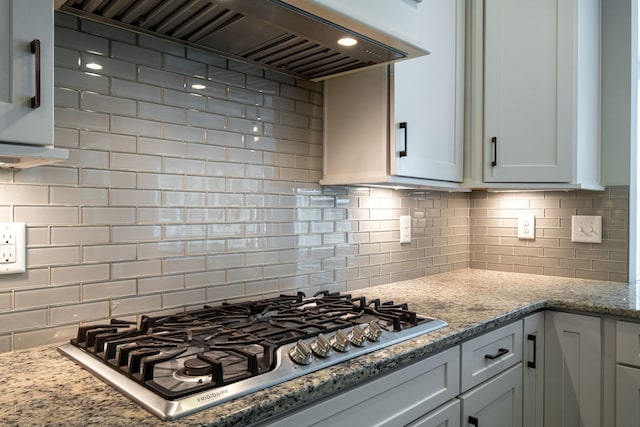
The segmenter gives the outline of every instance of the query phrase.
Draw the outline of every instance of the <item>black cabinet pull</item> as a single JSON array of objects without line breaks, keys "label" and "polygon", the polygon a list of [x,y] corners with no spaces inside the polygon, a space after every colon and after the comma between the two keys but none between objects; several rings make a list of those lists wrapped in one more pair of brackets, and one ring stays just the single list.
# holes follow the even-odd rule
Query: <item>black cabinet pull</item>
[{"label": "black cabinet pull", "polygon": [[498,358],[508,353],[509,353],[509,349],[504,348],[500,348],[496,354],[485,354],[485,356],[484,356],[486,359],[493,360]]},{"label": "black cabinet pull", "polygon": [[40,39],[34,39],[30,44],[31,53],[35,54],[35,96],[31,98],[31,108],[36,108],[40,107],[41,103],[41,58]]},{"label": "black cabinet pull", "polygon": [[533,361],[528,361],[526,365],[530,368],[536,368],[536,364],[537,352],[536,347],[537,349],[537,339],[536,335],[530,334],[527,335],[527,340],[533,342]]},{"label": "black cabinet pull", "polygon": [[497,166],[497,137],[492,137],[491,139],[492,149],[491,166],[493,167]]},{"label": "black cabinet pull", "polygon": [[399,152],[399,157],[405,157],[407,156],[408,138],[408,127],[407,122],[400,122],[399,124],[399,128],[404,130],[404,149],[400,151]]},{"label": "black cabinet pull", "polygon": [[468,419],[468,424],[469,424],[475,427],[479,427],[479,422],[478,418],[471,416],[469,416]]}]

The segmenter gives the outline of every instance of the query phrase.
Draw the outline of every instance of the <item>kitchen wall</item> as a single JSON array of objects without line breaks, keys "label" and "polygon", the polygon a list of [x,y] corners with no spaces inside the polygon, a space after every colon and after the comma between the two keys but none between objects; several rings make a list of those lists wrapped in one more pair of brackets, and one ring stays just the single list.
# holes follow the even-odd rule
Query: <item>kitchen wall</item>
[{"label": "kitchen wall", "polygon": [[[174,312],[188,306],[240,298],[253,298],[301,290],[311,294],[322,289],[345,291],[469,267],[626,281],[627,187],[610,187],[606,192],[458,193],[318,186],[322,165],[322,85],[294,79],[190,48],[56,13],[55,143],[70,150],[70,160],[58,164],[19,171],[0,170],[0,221],[27,222],[28,270],[25,274],[0,276],[0,352],[70,340],[80,322],[95,322],[113,317],[134,320],[139,313]],[[570,243],[566,219],[573,213],[603,214],[606,242],[600,246]],[[537,216],[537,240],[524,243],[514,237],[518,211],[533,211]],[[399,215],[412,214],[412,243],[399,244]],[[101,63],[103,70],[86,69],[90,62]]]},{"label": "kitchen wall", "polygon": [[[628,276],[629,186],[612,186],[603,191],[583,191],[559,192],[555,191],[533,192],[515,192],[495,193],[478,191],[470,194],[470,244],[471,268],[507,271],[524,273],[626,282]],[[601,244],[571,243],[571,215],[601,215],[603,223],[603,240]],[[518,215],[524,212],[535,214],[536,240],[522,240],[517,238],[517,227]]]},{"label": "kitchen wall", "polygon": [[[136,320],[136,314],[176,310],[191,305],[302,290],[310,294],[322,289],[343,291],[467,267],[469,230],[468,194],[404,192],[383,189],[320,187],[317,183],[321,174],[322,85],[280,75],[203,52],[61,14],[56,15],[55,144],[70,149],[70,159],[60,164],[19,171],[0,170],[0,221],[22,221],[28,224],[27,274],[0,276],[0,352],[71,339],[79,323],[116,317]],[[399,244],[399,215],[413,215],[413,243]],[[91,61],[103,65],[102,71],[85,68]]]}]

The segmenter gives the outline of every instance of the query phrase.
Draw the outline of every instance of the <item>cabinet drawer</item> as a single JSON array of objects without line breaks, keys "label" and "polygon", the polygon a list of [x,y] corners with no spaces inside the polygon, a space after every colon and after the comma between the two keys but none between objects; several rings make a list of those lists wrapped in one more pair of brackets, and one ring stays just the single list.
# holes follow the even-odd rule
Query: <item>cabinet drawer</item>
[{"label": "cabinet drawer", "polygon": [[459,394],[459,347],[455,347],[404,368],[395,371],[344,392],[339,393],[317,403],[313,403],[265,424],[271,426],[309,425],[333,427],[340,426],[350,427],[363,425],[372,426],[390,426],[405,425],[431,411]]},{"label": "cabinet drawer", "polygon": [[[475,425],[479,427],[522,427],[522,363],[517,365],[500,374],[494,378],[463,394],[459,397],[462,407],[462,413],[461,420],[464,427]],[[470,422],[475,418],[475,423]],[[555,426],[558,424],[549,424]]]},{"label": "cabinet drawer", "polygon": [[461,391],[464,392],[521,361],[522,357],[522,322],[518,321],[470,340],[462,344],[461,357]]},{"label": "cabinet drawer", "polygon": [[617,362],[627,364],[633,366],[640,367],[640,324],[621,321],[616,321],[616,358]]},{"label": "cabinet drawer", "polygon": [[460,401],[457,399],[454,400],[431,412],[429,414],[410,424],[406,427],[440,427],[444,426],[449,427],[460,426]]}]

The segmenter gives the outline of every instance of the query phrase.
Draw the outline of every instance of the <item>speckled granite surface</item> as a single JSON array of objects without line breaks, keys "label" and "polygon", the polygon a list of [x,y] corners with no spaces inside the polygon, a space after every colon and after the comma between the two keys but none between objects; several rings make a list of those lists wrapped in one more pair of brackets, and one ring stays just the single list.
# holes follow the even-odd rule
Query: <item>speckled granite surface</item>
[{"label": "speckled granite surface", "polygon": [[421,314],[439,318],[449,323],[449,327],[436,332],[302,377],[171,422],[161,421],[57,352],[56,347],[46,347],[0,355],[0,425],[17,426],[86,426],[90,425],[111,426],[127,425],[146,426],[244,426],[344,388],[375,375],[457,343],[486,330],[543,308],[572,310],[640,320],[639,303],[635,285],[476,270],[463,270],[352,292],[366,297],[409,302],[410,308]]}]

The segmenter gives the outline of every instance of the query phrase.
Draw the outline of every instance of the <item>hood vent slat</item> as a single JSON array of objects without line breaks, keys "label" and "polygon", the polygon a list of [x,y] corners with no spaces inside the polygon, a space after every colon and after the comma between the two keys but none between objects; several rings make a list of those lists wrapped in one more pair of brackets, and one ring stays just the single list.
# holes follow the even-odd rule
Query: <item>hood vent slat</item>
[{"label": "hood vent slat", "polygon": [[[195,43],[213,33],[237,20],[242,19],[242,16],[231,11],[226,10],[221,14],[214,18],[204,22],[204,25],[194,32],[183,36],[182,31],[176,31],[173,36]],[[184,31],[191,31],[191,25],[184,25]]]},{"label": "hood vent slat", "polygon": [[[304,79],[321,79],[337,73],[404,58],[410,54],[415,56],[426,53],[399,41],[410,53],[387,45],[295,8],[279,0],[136,0],[67,0],[59,10],[86,18],[202,48],[236,59],[262,66]],[[360,41],[356,48],[343,48],[334,43],[338,38],[348,34]]]},{"label": "hood vent slat", "polygon": [[102,13],[106,18],[112,18],[118,15],[125,9],[131,5],[134,0],[114,0],[107,5],[104,9]]}]

